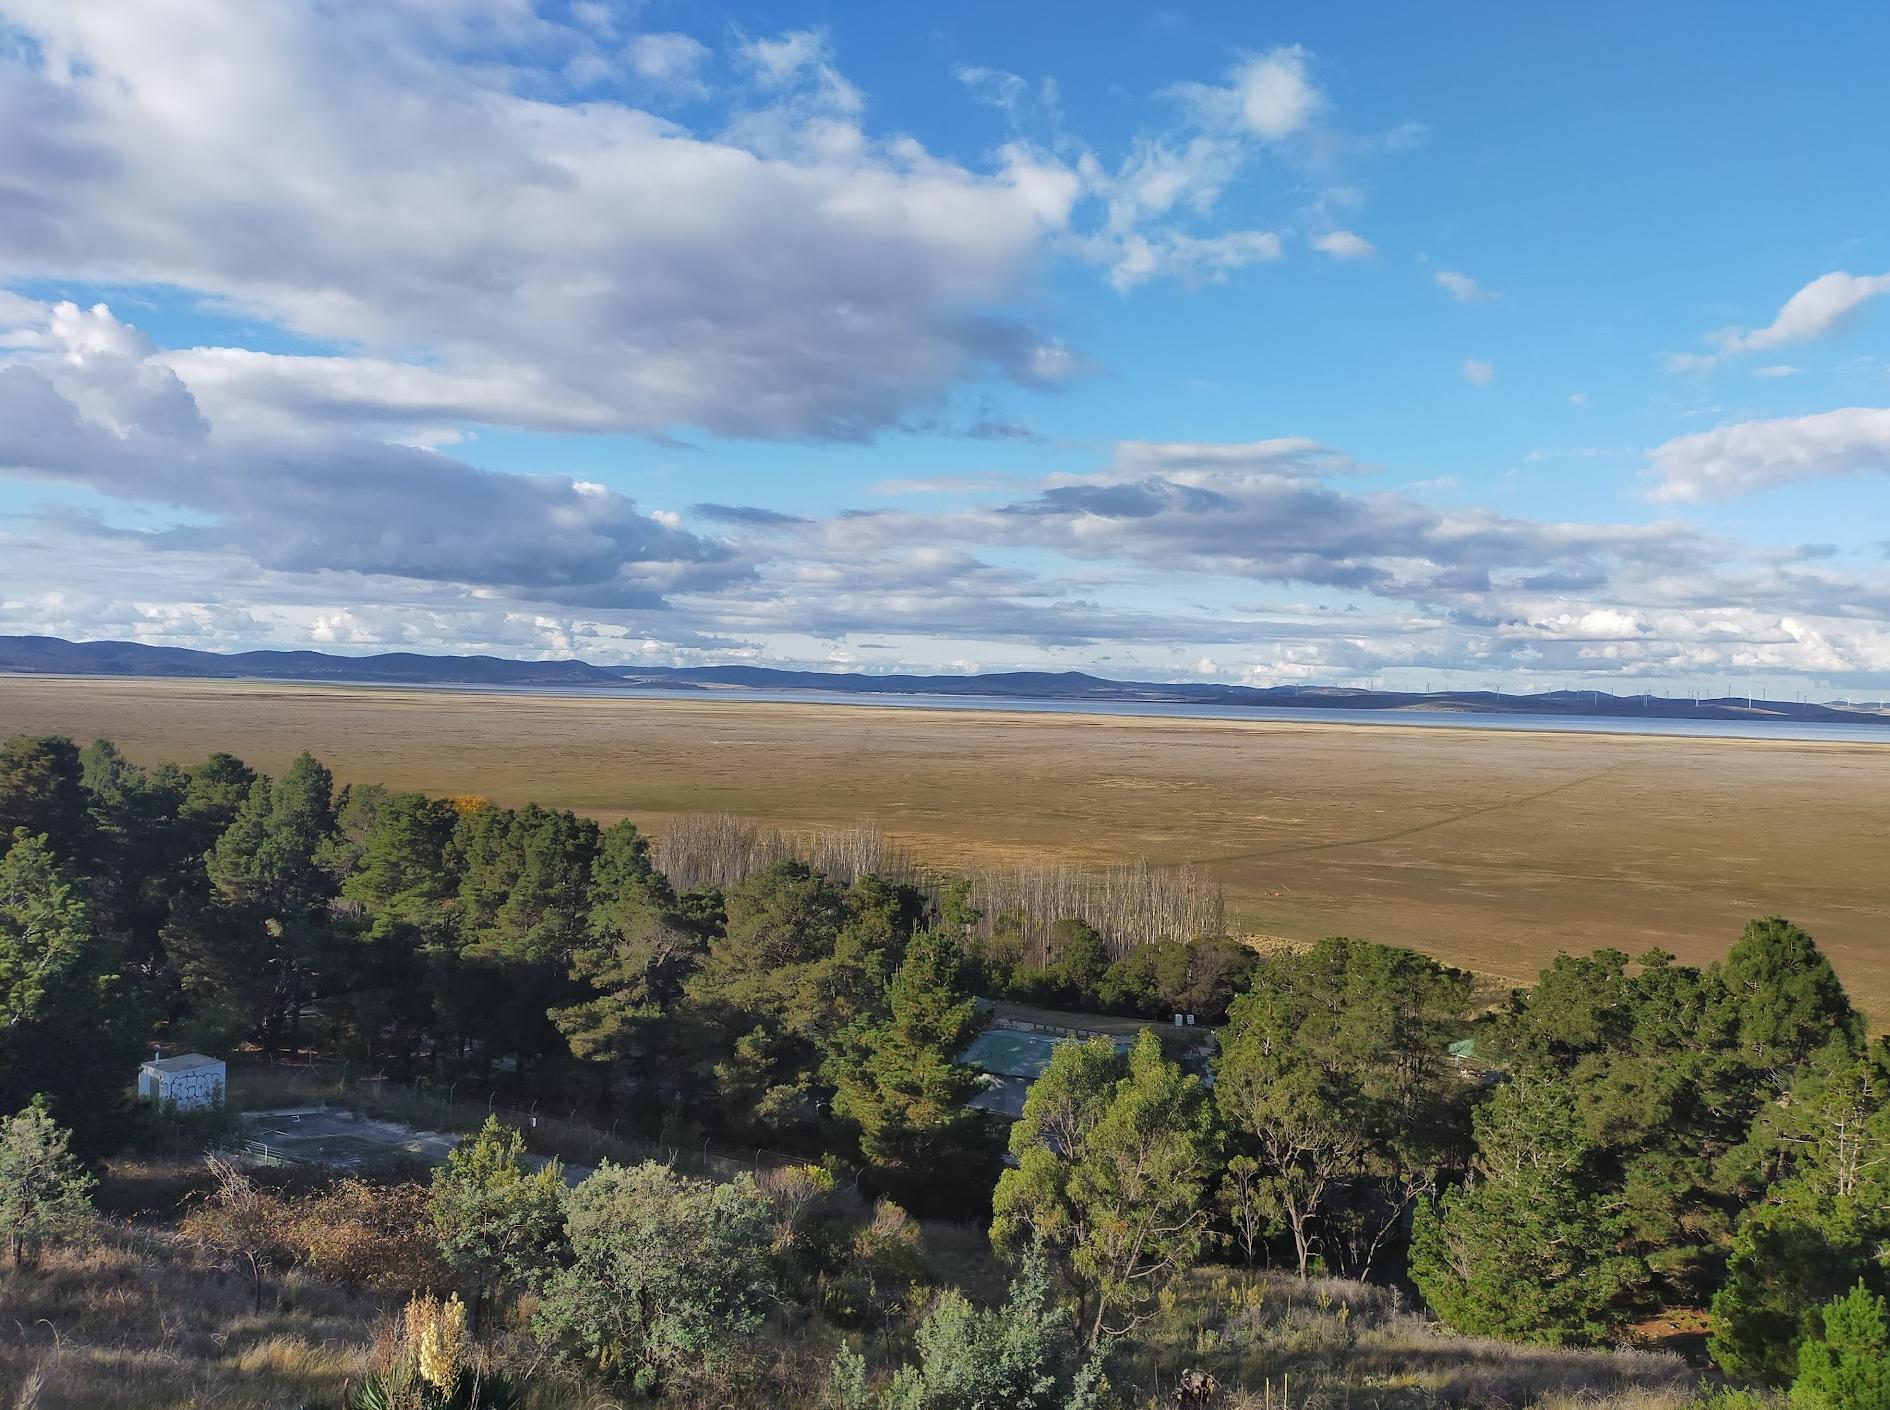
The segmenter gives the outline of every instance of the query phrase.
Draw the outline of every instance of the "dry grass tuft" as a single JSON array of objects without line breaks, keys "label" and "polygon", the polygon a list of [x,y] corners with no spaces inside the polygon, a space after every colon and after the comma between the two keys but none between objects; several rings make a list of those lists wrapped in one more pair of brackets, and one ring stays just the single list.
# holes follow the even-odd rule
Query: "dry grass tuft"
[{"label": "dry grass tuft", "polygon": [[344,1378],[362,1372],[375,1304],[298,1273],[277,1279],[262,1314],[251,1312],[248,1285],[210,1264],[194,1246],[177,1235],[112,1226],[91,1249],[49,1252],[37,1268],[0,1273],[0,1298],[8,1312],[0,1327],[0,1385],[19,1386],[13,1401],[39,1410],[179,1410],[210,1405],[295,1407],[314,1400],[332,1403]]},{"label": "dry grass tuft", "polygon": [[1404,1410],[1419,1407],[1464,1407],[1468,1410],[1510,1410],[1554,1404],[1560,1410],[1676,1410],[1690,1402],[1698,1374],[1678,1356],[1664,1352],[1528,1346],[1456,1335],[1410,1311],[1395,1290],[1336,1279],[1297,1280],[1284,1274],[1212,1268],[1190,1274],[1145,1334],[1148,1351],[1116,1373],[1115,1382],[1153,1404],[1186,1366],[1204,1368],[1217,1378],[1231,1410]]}]

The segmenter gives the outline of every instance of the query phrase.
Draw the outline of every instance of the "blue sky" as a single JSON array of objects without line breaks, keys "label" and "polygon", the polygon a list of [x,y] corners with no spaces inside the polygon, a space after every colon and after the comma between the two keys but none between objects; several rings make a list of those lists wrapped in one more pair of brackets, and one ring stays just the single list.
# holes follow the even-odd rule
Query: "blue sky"
[{"label": "blue sky", "polygon": [[1854,694],[1890,687],[1890,86],[1890,12],[1846,3],[1787,18],[1774,6],[1212,5],[1107,14],[1076,4],[760,8],[514,0],[0,2],[0,629],[226,648],[272,645],[898,669],[1082,668],[1152,677]]}]

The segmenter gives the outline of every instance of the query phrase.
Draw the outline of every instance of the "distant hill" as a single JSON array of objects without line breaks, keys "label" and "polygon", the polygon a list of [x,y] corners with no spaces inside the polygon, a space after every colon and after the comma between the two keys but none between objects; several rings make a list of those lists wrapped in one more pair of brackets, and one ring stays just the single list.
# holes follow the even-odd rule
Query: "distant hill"
[{"label": "distant hill", "polygon": [[433,656],[399,652],[354,658],[314,651],[256,651],[228,654],[126,642],[72,642],[52,637],[0,636],[0,671],[55,674],[368,682],[395,684],[473,684],[519,686],[612,685],[621,681],[615,673],[578,661],[524,662],[486,656]]},{"label": "distant hill", "polygon": [[849,694],[915,694],[996,698],[1132,701],[1268,708],[1461,711],[1468,713],[1606,717],[1855,722],[1890,722],[1884,714],[1810,703],[1724,698],[1713,700],[1671,699],[1648,695],[1622,696],[1603,691],[1558,691],[1524,695],[1477,691],[1404,692],[1333,686],[1283,686],[1260,688],[1208,682],[1156,682],[1111,680],[1080,672],[1012,672],[971,675],[906,675],[797,671],[741,666],[672,668],[625,666],[611,669],[632,684],[762,689],[817,690]]},{"label": "distant hill", "polygon": [[1422,710],[1551,716],[1890,723],[1890,714],[1823,704],[1727,698],[1698,701],[1592,691],[1559,691],[1528,695],[1487,692],[1402,692],[1330,686],[1249,687],[1206,682],[1117,681],[1081,672],[1002,672],[974,675],[903,675],[802,671],[743,666],[669,668],[640,666],[599,667],[579,660],[519,661],[487,656],[433,656],[410,653],[346,656],[313,651],[256,651],[228,654],[124,642],[72,642],[53,637],[0,636],[0,672],[376,683],[395,685],[483,685],[521,688],[640,686],[679,690],[789,690],[877,696],[922,695],[1006,699],[1116,701],[1278,709]]}]

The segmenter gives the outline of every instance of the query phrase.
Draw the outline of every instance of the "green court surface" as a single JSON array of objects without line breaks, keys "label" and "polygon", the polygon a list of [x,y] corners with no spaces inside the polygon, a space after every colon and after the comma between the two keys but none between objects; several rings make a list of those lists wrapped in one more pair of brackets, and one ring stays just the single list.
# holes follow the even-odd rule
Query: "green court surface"
[{"label": "green court surface", "polygon": [[[1076,1040],[1058,1034],[993,1028],[980,1033],[958,1057],[960,1062],[995,1075],[1035,1079],[1048,1067],[1056,1043]],[[1118,1039],[1118,1046],[1123,1046],[1125,1041]]]}]

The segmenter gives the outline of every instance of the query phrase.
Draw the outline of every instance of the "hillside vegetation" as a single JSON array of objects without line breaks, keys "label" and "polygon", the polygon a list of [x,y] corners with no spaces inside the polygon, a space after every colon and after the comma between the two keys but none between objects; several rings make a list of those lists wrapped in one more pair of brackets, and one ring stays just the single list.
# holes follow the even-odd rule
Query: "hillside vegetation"
[{"label": "hillside vegetation", "polygon": [[[969,878],[887,876],[831,847],[824,870],[790,854],[679,892],[634,825],[337,783],[308,755],[271,778],[230,757],[143,771],[108,744],[20,737],[0,754],[0,1215],[11,1236],[0,1359],[18,1405],[392,1405],[777,1404],[852,1410],[1078,1409],[1156,1404],[1511,1405],[1612,1394],[1683,1404],[1709,1369],[1751,1403],[1789,1388],[1795,1407],[1863,1408],[1890,1376],[1882,1302],[1890,1243],[1890,1064],[1809,935],[1779,917],[1753,921],[1716,965],[1690,968],[1659,952],[1567,955],[1491,1009],[1464,974],[1411,951],[1342,937],[1261,957],[1213,932],[1124,937],[1013,896],[992,916]],[[353,1180],[260,1171],[194,1153],[228,1140],[230,1118],[129,1110],[124,1084],[155,1033],[167,1044],[269,1059],[309,1055],[526,1111],[525,1131],[491,1119],[438,1170]],[[1059,1043],[1012,1124],[967,1107],[979,1079],[955,1059],[981,1024],[973,994],[1134,1016],[1191,1010],[1219,1028],[1209,1071],[1186,1071],[1154,1036]],[[597,1133],[576,1173],[527,1158],[540,1104]],[[771,1149],[774,1159],[737,1174],[629,1154],[723,1142]],[[1617,1351],[1662,1327],[1696,1357]],[[1044,887],[1049,907],[1084,891]]]}]

